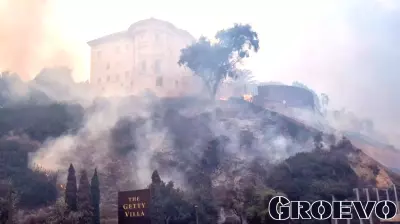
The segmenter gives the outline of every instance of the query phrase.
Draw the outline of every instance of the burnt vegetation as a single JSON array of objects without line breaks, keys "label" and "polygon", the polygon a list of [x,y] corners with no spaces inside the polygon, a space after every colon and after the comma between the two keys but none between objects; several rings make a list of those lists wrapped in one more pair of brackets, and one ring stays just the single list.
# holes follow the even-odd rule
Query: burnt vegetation
[{"label": "burnt vegetation", "polygon": [[[153,224],[168,223],[172,224],[196,223],[196,212],[200,223],[247,223],[252,224],[277,223],[268,217],[268,202],[274,195],[284,195],[294,200],[330,200],[333,194],[338,199],[352,198],[352,188],[363,186],[376,186],[375,180],[362,177],[355,170],[362,152],[345,139],[336,142],[334,137],[306,127],[284,116],[240,99],[233,99],[221,102],[186,97],[157,99],[150,105],[144,105],[141,97],[127,97],[119,100],[117,104],[111,99],[96,99],[88,108],[74,103],[78,99],[71,93],[82,87],[67,78],[64,70],[44,70],[39,77],[28,83],[22,82],[16,75],[4,74],[0,77],[0,202],[0,223],[97,223],[117,223],[117,190],[131,190],[143,186],[143,176],[140,172],[142,155],[148,153],[147,157],[152,174],[144,178],[147,186],[152,192],[151,216]],[[235,77],[235,63],[249,56],[249,50],[257,51],[259,47],[257,34],[248,26],[236,25],[232,28],[219,32],[216,37],[221,39],[217,45],[212,45],[205,37],[183,51],[180,63],[194,70],[197,75],[204,77],[205,68],[216,76],[208,86],[212,98],[221,81],[227,77]],[[63,169],[58,172],[47,170],[39,165],[28,164],[30,155],[34,155],[50,141],[64,136],[73,136],[76,144],[69,155],[58,155],[65,163]],[[105,120],[109,109],[120,112],[115,122],[106,130],[85,130],[85,122],[100,111]],[[218,53],[220,63],[216,64],[206,59]],[[62,100],[55,100],[48,96],[56,93],[65,96]],[[146,115],[134,113],[138,107],[146,108]],[[380,170],[377,162],[368,164],[371,170]],[[48,79],[50,73],[58,74],[58,79]],[[16,85],[25,90],[24,94],[15,91]],[[394,180],[400,180],[397,174],[389,173]],[[204,50],[208,54],[192,58]],[[60,78],[66,85],[55,84]],[[100,154],[104,160],[95,160]],[[162,142],[157,145],[153,144],[156,140]],[[179,176],[170,175],[179,171]],[[163,136],[155,138],[155,133]],[[75,170],[74,165],[80,168]]]},{"label": "burnt vegetation", "polygon": [[[154,189],[152,213],[154,223],[163,223],[167,220],[171,223],[194,223],[196,205],[200,223],[216,223],[222,219],[227,223],[263,223],[272,223],[267,214],[268,200],[274,195],[283,194],[292,199],[305,200],[330,199],[332,195],[339,199],[352,198],[352,188],[366,184],[354,171],[347,155],[359,151],[344,140],[331,144],[330,148],[321,149],[322,133],[315,133],[284,118],[253,106],[252,113],[263,114],[257,130],[247,129],[237,131],[237,149],[232,153],[232,136],[214,135],[210,126],[215,113],[211,112],[190,116],[180,114],[175,102],[173,107],[162,111],[156,110],[152,116],[154,128],[166,127],[174,145],[167,151],[160,150],[153,154],[152,161],[162,168],[162,173],[155,172],[147,178],[151,183],[150,188]],[[121,118],[110,131],[109,155],[111,160],[104,169],[98,171],[100,175],[91,182],[99,185],[102,190],[94,195],[89,194],[90,187],[85,172],[76,177],[70,166],[68,181],[57,179],[57,174],[38,167],[33,169],[28,166],[28,153],[36,151],[45,137],[44,130],[41,138],[22,130],[40,130],[44,127],[37,121],[37,117],[27,111],[24,118],[32,122],[10,124],[4,131],[3,139],[0,143],[3,161],[0,169],[3,180],[10,180],[10,187],[18,198],[15,202],[15,211],[21,210],[29,214],[29,223],[39,223],[37,216],[42,215],[44,220],[51,220],[58,214],[66,217],[57,217],[68,223],[78,219],[83,223],[93,222],[93,214],[111,223],[116,221],[116,193],[119,188],[136,189],[135,174],[126,180],[126,169],[123,164],[127,163],[127,155],[131,160],[139,152],[140,133],[148,124],[143,117]],[[279,162],[272,162],[268,153],[274,150],[267,151],[262,148],[275,146],[261,145],[256,132],[267,129],[275,126],[275,135],[281,135],[309,148],[304,152],[299,152],[290,145],[284,148],[276,148],[275,150],[286,150],[291,157]],[[174,170],[180,170],[185,180],[185,189],[176,188],[173,181],[164,182],[160,176],[167,175]],[[58,119],[60,129],[57,134],[53,133],[48,138],[60,136],[80,126],[77,122],[73,128],[63,124],[67,119],[60,115]],[[233,112],[225,113],[223,106],[217,118],[225,122],[226,128],[233,124],[228,121],[238,115]],[[52,116],[55,107],[68,112],[69,104],[55,104],[43,107],[43,113]],[[17,108],[2,108],[0,114],[4,109],[12,118],[17,113],[23,113]],[[94,209],[93,197],[99,197],[103,207]],[[243,152],[249,157],[243,160],[236,158],[236,152]],[[82,113],[71,114],[71,120],[82,120]],[[187,106],[183,99],[164,99],[168,101],[180,101],[181,107]],[[244,101],[242,107],[248,109],[248,103]],[[56,202],[63,194],[66,199]],[[1,196],[7,202],[7,193]],[[59,183],[65,184],[66,188],[60,188]],[[81,195],[71,199],[68,195]],[[221,207],[225,211],[221,219]],[[11,136],[13,130],[20,130]],[[306,143],[306,135],[311,144]],[[225,104],[238,104],[234,101]],[[78,191],[82,183],[83,189]],[[164,107],[169,102],[163,102]],[[81,183],[77,184],[78,177]]]}]

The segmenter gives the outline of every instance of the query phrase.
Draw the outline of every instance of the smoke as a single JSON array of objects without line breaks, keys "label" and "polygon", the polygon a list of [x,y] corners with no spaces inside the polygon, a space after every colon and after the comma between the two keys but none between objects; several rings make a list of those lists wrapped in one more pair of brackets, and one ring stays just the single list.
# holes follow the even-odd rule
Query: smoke
[{"label": "smoke", "polygon": [[399,120],[400,109],[398,84],[400,80],[400,69],[397,62],[400,50],[397,41],[400,37],[400,33],[397,28],[400,22],[399,2],[389,0],[315,1],[302,1],[297,4],[293,1],[285,1],[277,6],[270,2],[271,8],[265,14],[277,12],[261,21],[255,19],[251,20],[255,30],[259,32],[261,47],[259,54],[253,56],[249,66],[258,79],[269,80],[276,80],[289,84],[295,81],[300,81],[320,93],[326,93],[330,98],[331,107],[337,109],[345,108],[355,113],[358,118],[369,118],[373,120],[376,127],[388,136],[398,136],[399,132],[395,121]]},{"label": "smoke", "polygon": [[[199,161],[201,154],[206,147],[204,143],[212,137],[226,136],[230,139],[224,155],[246,164],[257,158],[262,158],[273,162],[280,161],[297,152],[312,149],[309,143],[299,144],[284,135],[277,125],[263,126],[265,119],[269,119],[268,115],[257,113],[242,105],[238,106],[230,103],[226,105],[218,105],[203,102],[198,98],[190,100],[187,106],[165,106],[157,99],[143,98],[125,101],[110,99],[104,104],[95,103],[86,108],[85,121],[77,134],[68,134],[55,139],[48,139],[34,156],[32,161],[52,170],[66,170],[70,162],[79,168],[106,170],[114,163],[120,164],[123,168],[120,175],[123,179],[135,180],[135,187],[144,187],[149,183],[151,171],[159,168],[165,180],[173,180],[180,185],[185,185],[184,168]],[[291,77],[291,81],[300,80],[319,92],[326,92],[330,97],[334,107],[344,106],[359,112],[360,116],[372,117],[384,129],[395,131],[394,123],[400,111],[397,94],[398,73],[395,59],[399,51],[394,46],[399,34],[396,28],[397,14],[386,11],[382,8],[372,10],[370,1],[355,1],[350,4],[338,4],[336,13],[329,14],[328,19],[337,18],[330,22],[324,20],[314,28],[304,42],[304,46],[300,48],[292,55],[293,63],[280,64],[279,75]],[[52,8],[47,1],[33,1],[11,0],[1,5],[0,24],[8,33],[0,34],[0,45],[0,60],[0,67],[18,72],[26,79],[30,78],[33,70],[39,69],[45,65],[56,63],[71,64],[70,52],[59,48],[59,40],[47,23]],[[120,120],[126,119],[129,127],[119,134],[125,137],[116,141],[129,149],[122,158],[115,158],[112,150],[116,149],[113,133]],[[243,130],[250,130],[254,135],[253,145],[247,152],[241,145],[240,135]],[[363,19],[364,13],[357,14],[358,11],[368,12],[367,20]],[[175,163],[179,168],[173,169],[166,164]],[[214,112],[219,109],[224,114],[218,117]],[[269,34],[260,33],[261,42],[265,43],[262,38]],[[123,141],[133,141],[135,146],[128,144]],[[254,69],[255,75],[264,69]],[[263,48],[267,52],[269,47],[267,43]],[[15,15],[17,20],[8,19]],[[171,113],[167,108],[174,109]],[[177,146],[177,140],[181,145]]]},{"label": "smoke", "polygon": [[[61,181],[65,180],[66,168],[70,162],[79,169],[83,168],[91,170],[97,167],[100,172],[107,172],[113,164],[118,164],[120,171],[115,171],[119,177],[118,189],[128,189],[145,187],[151,182],[150,177],[153,170],[158,169],[162,177],[166,181],[172,180],[178,186],[184,189],[187,187],[187,171],[195,167],[201,160],[202,154],[208,147],[207,142],[213,139],[223,137],[229,139],[220,155],[225,167],[224,171],[214,178],[219,179],[231,172],[236,172],[240,176],[245,176],[246,169],[253,160],[260,159],[274,163],[280,161],[300,151],[306,151],[312,148],[310,144],[292,141],[288,135],[284,134],[278,126],[280,122],[267,114],[254,112],[247,104],[229,102],[215,103],[203,100],[199,97],[187,98],[158,99],[143,96],[122,99],[114,98],[102,103],[97,102],[86,108],[85,121],[82,127],[77,134],[68,134],[55,139],[50,139],[42,145],[32,158],[32,163],[40,164],[47,169],[61,171]],[[265,120],[276,120],[278,124],[265,126]],[[252,134],[243,137],[246,131]]]},{"label": "smoke", "polygon": [[7,70],[19,74],[23,80],[29,80],[44,67],[61,66],[67,66],[74,69],[77,64],[76,52],[70,43],[64,39],[53,13],[53,7],[54,1],[42,0],[0,0],[0,70],[5,71]]}]

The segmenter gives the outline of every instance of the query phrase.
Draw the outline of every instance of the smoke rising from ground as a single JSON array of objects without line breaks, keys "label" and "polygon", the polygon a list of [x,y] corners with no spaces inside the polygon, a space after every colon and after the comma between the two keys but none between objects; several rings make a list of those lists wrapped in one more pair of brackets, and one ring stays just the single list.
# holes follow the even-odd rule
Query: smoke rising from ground
[{"label": "smoke rising from ground", "polygon": [[23,80],[28,80],[32,78],[44,67],[59,66],[67,66],[74,68],[77,62],[73,51],[70,45],[62,38],[60,30],[53,14],[53,1],[43,0],[0,0],[0,71],[10,71],[19,74]]},{"label": "smoke rising from ground", "polygon": [[[292,81],[297,80],[305,83],[319,92],[326,92],[331,98],[334,107],[344,106],[356,111],[362,116],[372,117],[376,123],[388,130],[393,130],[400,111],[396,84],[399,79],[396,58],[399,51],[394,47],[399,36],[396,27],[398,16],[386,8],[374,8],[376,0],[347,2],[339,1],[329,12],[326,20],[317,20],[322,13],[315,16],[315,22],[310,30],[300,30],[309,35],[289,36],[287,42],[282,42],[283,46],[273,41],[267,44],[269,33],[254,25],[255,30],[260,32],[262,49],[266,52],[274,45],[282,49],[283,54],[264,57],[267,53],[260,52],[259,57],[263,58],[262,67],[253,70],[256,76],[268,73],[266,68],[275,61],[268,61],[269,57],[282,57],[281,63],[276,63],[278,78]],[[188,120],[175,119],[158,107],[149,106],[149,102],[115,102],[111,99],[111,104],[103,107],[96,107],[86,114],[86,121],[77,135],[68,134],[56,139],[49,139],[32,160],[48,169],[65,170],[71,161],[80,169],[79,164],[84,164],[88,167],[93,168],[90,164],[96,164],[101,171],[114,159],[110,155],[112,140],[111,131],[119,119],[126,118],[139,122],[134,133],[130,133],[125,140],[134,140],[137,148],[126,155],[123,162],[127,176],[132,177],[138,175],[137,186],[144,187],[149,181],[150,173],[161,165],[155,158],[165,162],[169,158],[182,162],[196,163],[205,147],[202,143],[211,136],[226,135],[230,140],[227,149],[228,156],[237,155],[235,159],[247,161],[262,155],[273,161],[284,159],[295,151],[311,149],[308,145],[298,145],[279,133],[273,125],[265,130],[257,126],[264,115],[255,114],[244,108],[236,109],[250,116],[245,118],[239,116],[229,119],[212,116],[208,118],[205,112],[214,110],[215,106],[194,101],[191,109],[180,111]],[[54,26],[48,23],[51,19],[51,5],[49,1],[0,0],[0,28],[8,31],[0,33],[0,68],[8,69],[19,73],[24,79],[28,79],[44,66],[56,63],[72,65],[70,52],[59,48],[61,43]],[[244,153],[239,145],[239,132],[244,129],[248,129],[254,132],[256,140],[253,153]],[[195,130],[182,129],[173,135],[166,126],[157,124],[165,117],[183,127],[189,122],[203,121],[194,126]],[[179,158],[173,140],[177,137],[193,136],[197,139],[184,147],[185,152]],[[301,47],[292,51],[284,51],[292,40]],[[182,171],[174,171],[174,181],[185,182],[181,175]],[[257,23],[267,27],[280,20],[270,20]],[[160,113],[158,118],[153,116],[154,112]],[[200,119],[203,115],[205,120]]]},{"label": "smoke rising from ground", "polygon": [[[171,100],[166,99],[158,100],[146,98],[130,100],[113,100],[103,105],[91,106],[86,115],[86,120],[82,127],[77,134],[70,134],[54,139],[49,139],[34,156],[32,162],[39,164],[48,169],[64,172],[69,163],[73,163],[79,168],[93,169],[94,164],[101,172],[107,170],[113,162],[118,163],[123,168],[119,188],[132,188],[132,185],[123,185],[133,179],[136,187],[145,187],[149,184],[151,172],[157,168],[166,181],[173,180],[178,186],[185,187],[185,173],[201,161],[202,154],[208,147],[207,142],[215,138],[225,136],[228,140],[221,155],[225,162],[226,170],[238,169],[244,171],[244,167],[248,166],[254,159],[263,159],[270,162],[280,161],[297,152],[311,150],[312,146],[304,143],[300,144],[283,133],[280,128],[275,125],[265,126],[265,120],[272,119],[264,113],[256,113],[246,105],[238,105],[226,102],[221,105],[203,101],[198,98],[179,98]],[[247,136],[247,143],[243,145],[243,134],[247,131],[251,132],[253,137]],[[114,157],[119,148],[127,150],[125,155]],[[232,161],[236,161],[241,168],[235,168]],[[116,131],[116,127],[123,128]],[[227,175],[224,171],[221,176]]]}]

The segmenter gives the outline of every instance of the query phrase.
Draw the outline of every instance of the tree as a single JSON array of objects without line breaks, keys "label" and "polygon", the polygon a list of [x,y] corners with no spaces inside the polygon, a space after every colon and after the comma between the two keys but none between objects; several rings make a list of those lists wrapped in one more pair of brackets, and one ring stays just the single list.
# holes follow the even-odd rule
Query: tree
[{"label": "tree", "polygon": [[218,217],[218,205],[213,194],[212,176],[220,171],[221,167],[221,160],[220,155],[225,145],[227,139],[223,136],[219,137],[220,138],[211,139],[208,143],[206,148],[203,152],[203,154],[199,160],[198,164],[194,164],[192,168],[188,171],[187,176],[189,185],[192,189],[191,194],[191,200],[197,205],[198,217],[200,223],[217,223]]},{"label": "tree", "polygon": [[69,211],[68,207],[63,200],[58,200],[50,209],[50,210],[49,214],[37,214],[40,216],[32,217],[28,217],[28,221],[27,219],[25,223],[49,223],[53,224],[62,223],[62,224],[77,223],[79,222],[79,217],[82,215],[78,212],[73,212]]},{"label": "tree", "polygon": [[253,186],[247,188],[243,190],[244,200],[244,204],[246,216],[247,223],[251,224],[274,223],[281,223],[283,224],[288,223],[288,220],[284,221],[278,221],[272,220],[269,214],[269,201],[275,196],[287,196],[283,193],[266,187],[262,187],[256,188]]},{"label": "tree", "polygon": [[240,70],[237,65],[241,63],[244,58],[248,58],[250,51],[258,52],[259,48],[259,43],[258,34],[254,31],[250,25],[234,24],[234,27],[224,30],[218,31],[215,37],[217,41],[213,43],[205,37],[201,37],[197,42],[181,50],[181,55],[178,64],[189,68],[193,73],[201,78],[210,94],[210,96],[214,98],[222,81],[228,77],[236,78]]},{"label": "tree", "polygon": [[175,189],[172,181],[166,184],[162,181],[157,171],[154,171],[152,175],[152,182],[149,187],[151,191],[152,202],[150,208],[151,218],[153,224],[176,223],[188,223],[193,218],[192,213],[192,207],[185,199],[183,192],[178,189]]},{"label": "tree", "polygon": [[153,172],[151,177],[152,181],[152,184],[161,184],[161,179],[159,175],[157,170],[156,170],[154,171]]},{"label": "tree", "polygon": [[280,164],[273,168],[267,178],[267,182],[271,188],[283,192],[292,200],[330,200],[333,195],[338,198],[347,198],[353,194],[352,189],[358,184],[358,176],[352,168],[348,157],[344,149],[351,147],[351,143],[347,140],[342,140],[329,151],[319,150],[315,150],[312,152],[302,152],[298,153],[294,156],[290,157]]},{"label": "tree", "polygon": [[227,186],[222,186],[217,190],[219,190],[216,194],[217,197],[221,197],[222,198],[218,198],[219,204],[225,209],[232,211],[235,216],[239,219],[239,223],[242,224],[244,220],[245,216],[244,203],[244,198],[243,191],[236,186],[232,186],[226,187]]},{"label": "tree", "polygon": [[16,222],[16,210],[17,196],[15,190],[13,189],[11,181],[3,180],[1,181],[0,182],[0,223],[9,224],[17,223]]},{"label": "tree", "polygon": [[75,170],[72,164],[70,164],[70,166],[68,170],[68,174],[66,187],[65,192],[65,202],[70,210],[72,211],[76,211],[77,209],[77,182],[75,174]]},{"label": "tree", "polygon": [[93,215],[91,198],[90,191],[91,190],[86,171],[82,170],[80,177],[79,186],[77,194],[77,202],[78,210],[83,214],[80,218],[79,223],[83,224],[87,224],[92,222],[92,215]]},{"label": "tree", "polygon": [[91,195],[92,199],[93,215],[93,224],[100,224],[100,194],[99,181],[97,171],[97,169],[96,168],[93,176],[91,180]]}]

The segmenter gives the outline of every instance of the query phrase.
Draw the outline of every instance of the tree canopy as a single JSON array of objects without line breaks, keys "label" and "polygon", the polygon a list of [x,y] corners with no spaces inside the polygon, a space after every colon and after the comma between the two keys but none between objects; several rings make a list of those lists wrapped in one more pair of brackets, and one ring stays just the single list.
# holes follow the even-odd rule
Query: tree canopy
[{"label": "tree canopy", "polygon": [[186,48],[182,49],[180,58],[178,64],[189,68],[192,72],[203,80],[206,87],[212,97],[214,98],[222,81],[228,77],[235,78],[240,74],[238,66],[244,59],[249,57],[251,51],[258,52],[259,48],[259,43],[258,34],[254,31],[250,25],[235,24],[231,28],[218,31],[215,36],[216,42],[210,40],[203,36],[196,42]]}]

